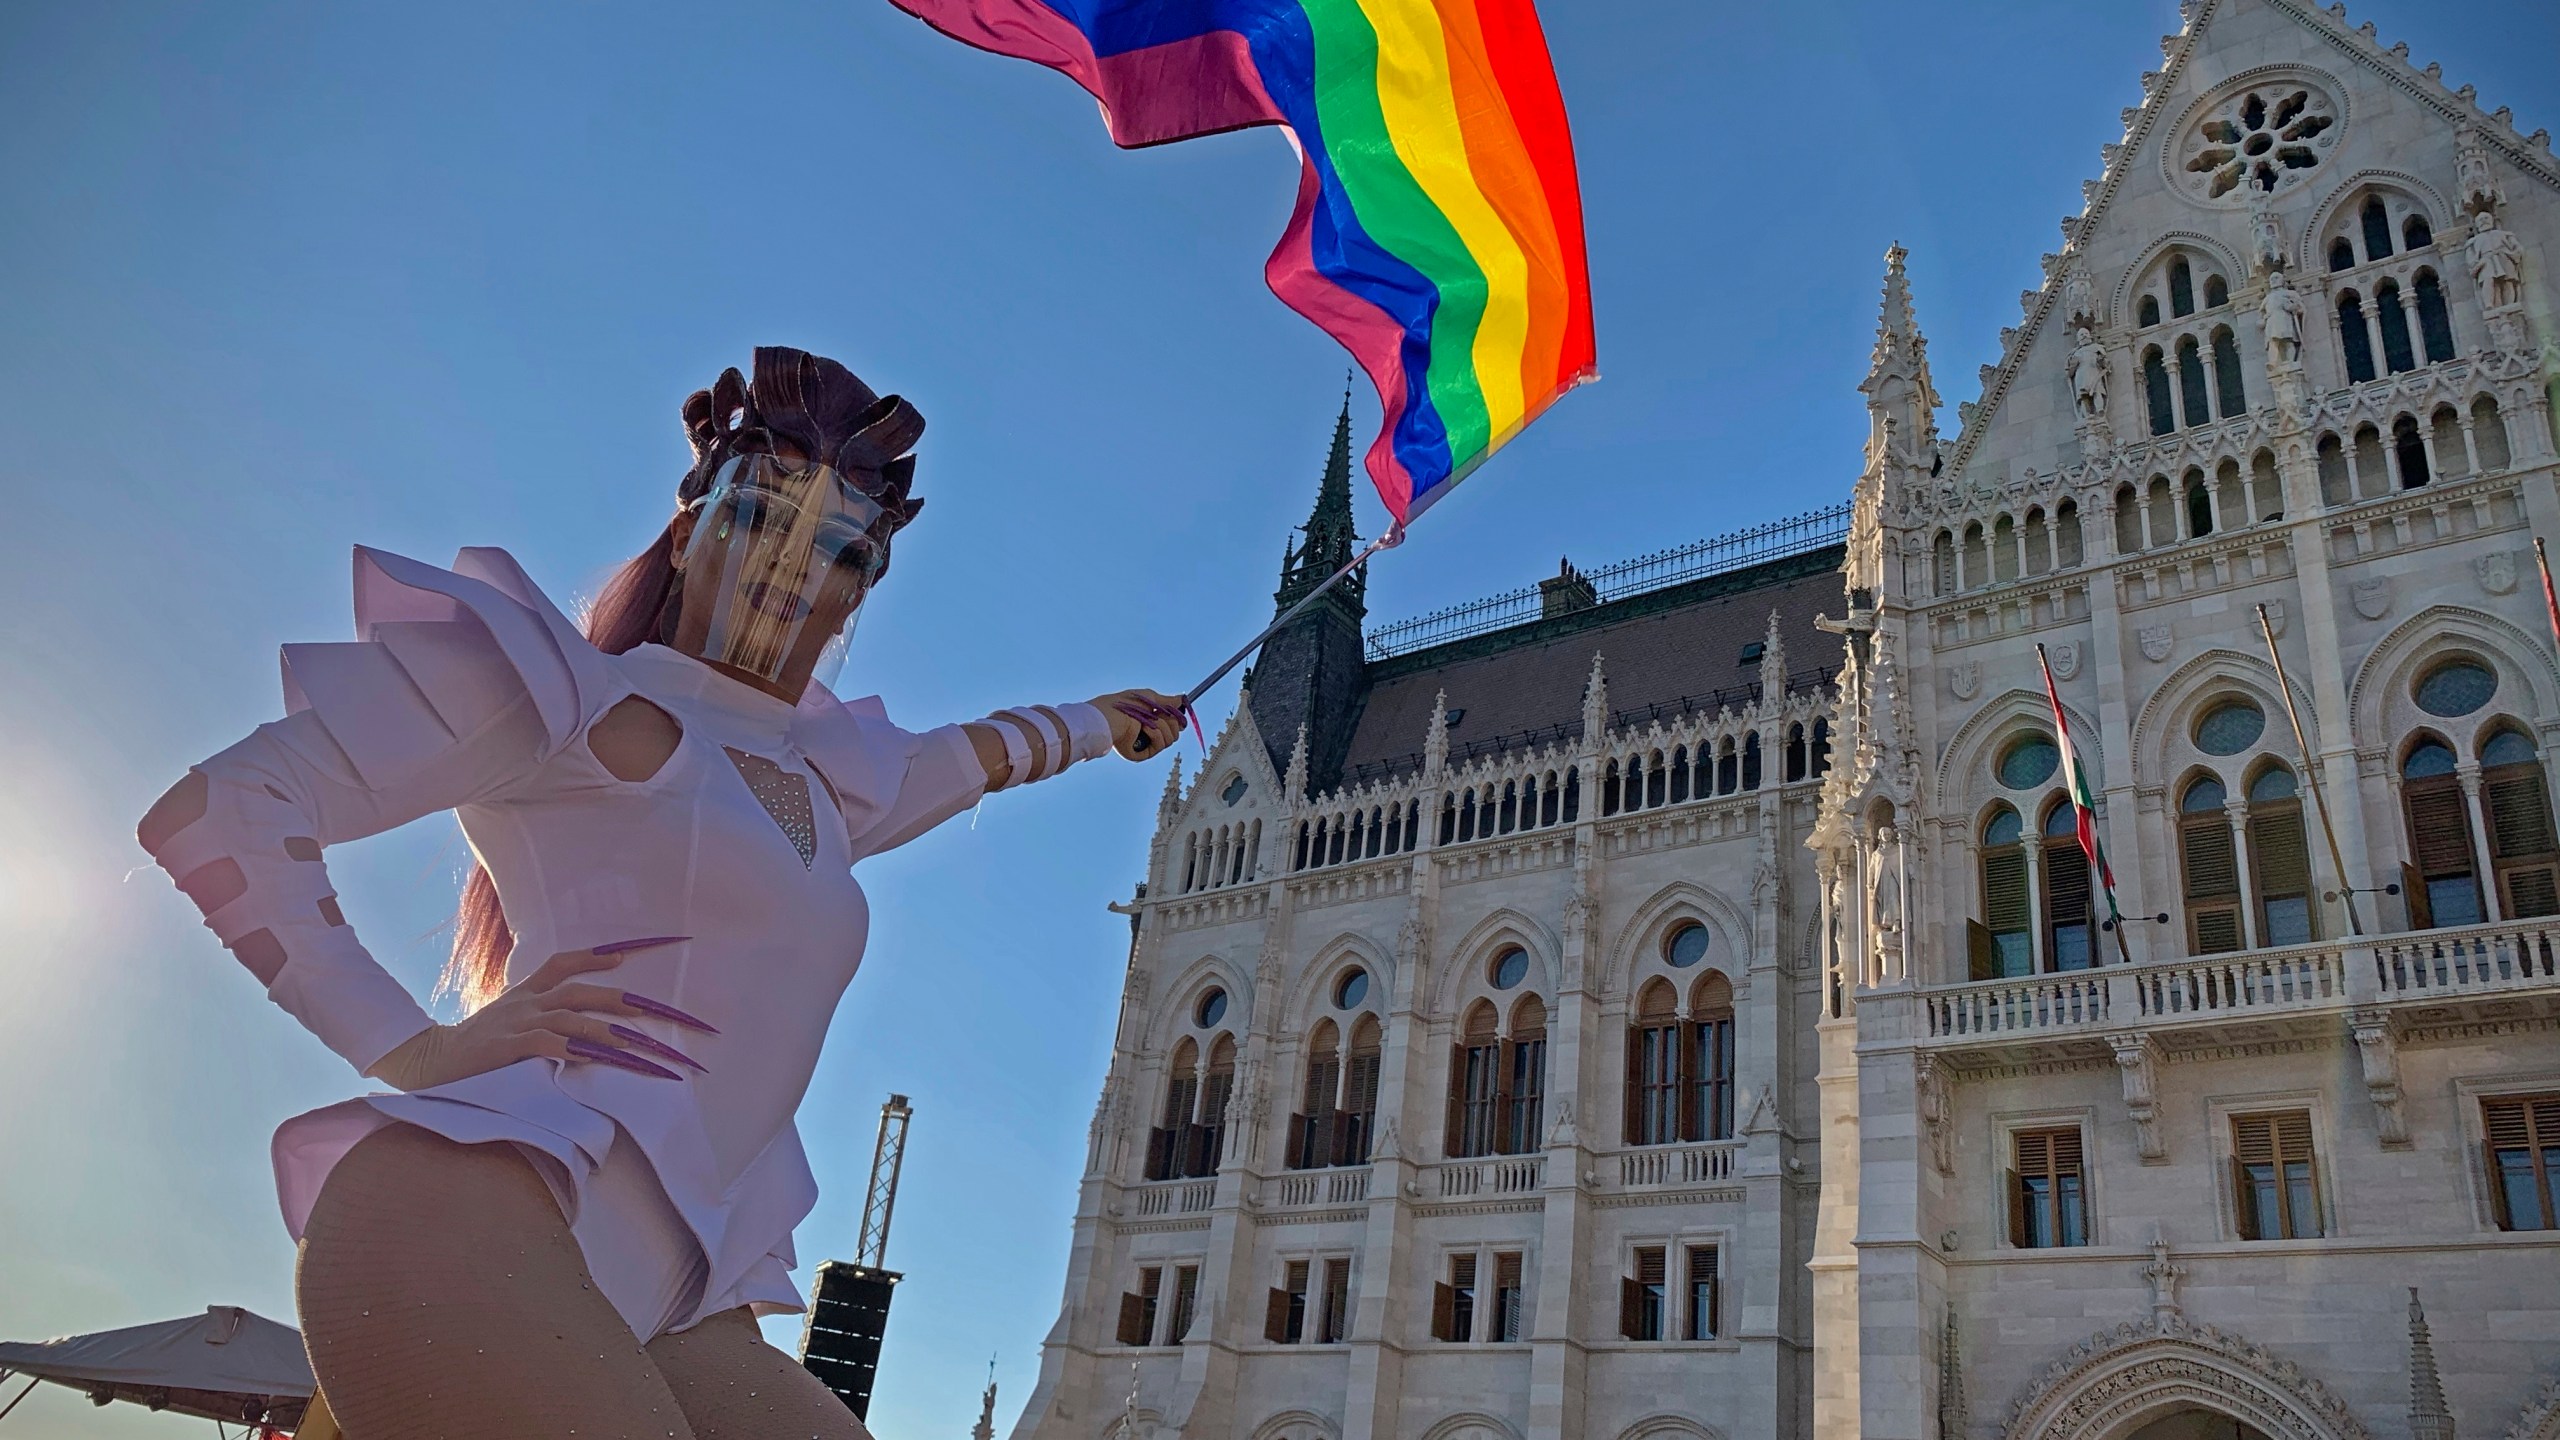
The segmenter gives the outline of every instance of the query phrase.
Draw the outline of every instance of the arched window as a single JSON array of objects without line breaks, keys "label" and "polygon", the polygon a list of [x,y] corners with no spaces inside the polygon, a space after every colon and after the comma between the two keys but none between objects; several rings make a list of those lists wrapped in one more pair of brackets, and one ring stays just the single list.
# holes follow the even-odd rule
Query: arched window
[{"label": "arched window", "polygon": [[2416,361],[2401,291],[2395,280],[2385,280],[2376,288],[2375,299],[2376,314],[2383,337],[2385,363],[2391,373],[2401,373],[2415,368]]},{"label": "arched window", "polygon": [[1367,1164],[1374,1133],[1383,1051],[1381,1027],[1375,1015],[1363,1014],[1354,1022],[1343,1077],[1343,1092],[1331,1158],[1335,1165]]},{"label": "arched window", "polygon": [[2332,507],[2344,506],[2354,499],[2343,444],[2335,434],[2325,434],[2320,437],[2317,447],[2317,469],[2323,504]]},{"label": "arched window", "polygon": [[2205,303],[2208,308],[2216,308],[2229,304],[2229,292],[2227,283],[2222,275],[2216,273],[2208,276],[2205,285]]},{"label": "arched window", "polygon": [[2250,781],[2248,790],[2249,816],[2247,826],[2261,943],[2271,946],[2302,944],[2317,938],[2316,912],[2312,902],[2312,880],[2308,846],[2295,775],[2282,764],[2269,763]]},{"label": "arched window", "polygon": [[2185,258],[2181,257],[2173,260],[2169,269],[2168,278],[2172,316],[2183,317],[2192,313],[2195,307],[2191,267]]},{"label": "arched window", "polygon": [[1820,778],[1826,774],[1830,766],[1831,754],[1830,734],[1826,718],[1817,718],[1812,724],[1809,766],[1809,777]]},{"label": "arched window", "polygon": [[2433,736],[2423,736],[2407,750],[2401,765],[2403,809],[2413,861],[2404,874],[2404,893],[2408,898],[2413,920],[2419,927],[2472,925],[2485,919],[2467,810],[2456,772],[2457,762],[2453,748]]},{"label": "arched window", "polygon": [[1501,1122],[1500,1151],[1510,1154],[1532,1154],[1542,1149],[1544,1141],[1543,1103],[1546,1044],[1546,1009],[1539,997],[1528,994],[1513,1006],[1504,1067],[1505,1091]]},{"label": "arched window", "polygon": [[1454,792],[1446,792],[1443,798],[1438,841],[1442,846],[1454,842],[1457,823],[1457,804]]},{"label": "arched window", "polygon": [[1784,779],[1790,783],[1805,779],[1808,760],[1804,728],[1801,723],[1792,723],[1787,729],[1784,750]]},{"label": "arched window", "polygon": [[1675,993],[1669,982],[1656,976],[1640,990],[1628,1034],[1625,1139],[1631,1145],[1669,1144],[1678,1138],[1678,1071],[1680,1030]]},{"label": "arched window", "polygon": [[1709,971],[1698,978],[1691,990],[1690,1016],[1683,1052],[1682,1134],[1689,1140],[1720,1141],[1732,1138],[1734,1127],[1734,1012],[1730,983],[1720,972]]},{"label": "arched window", "polygon": [[2348,380],[2357,383],[2373,380],[2377,374],[2362,302],[2353,291],[2341,293],[2337,301],[2337,314]]},{"label": "arched window", "polygon": [[2246,404],[2243,374],[2233,332],[2227,327],[2217,327],[2212,334],[2212,351],[2218,394],[2219,415],[2226,420],[2246,412]]},{"label": "arched window", "polygon": [[2412,416],[2404,414],[2395,419],[2392,432],[2394,456],[2402,488],[2414,488],[2428,484],[2429,475],[2425,443]]},{"label": "arched window", "polygon": [[2057,568],[2072,568],[2083,563],[2084,554],[2078,506],[2074,500],[2066,498],[2059,503],[2054,513],[2053,525],[2054,541]]},{"label": "arched window", "polygon": [[2151,479],[2148,501],[2150,537],[2154,545],[2170,545],[2178,543],[2180,535],[2176,502],[2170,482],[2165,476],[2156,476]]},{"label": "arched window", "polygon": [[1968,922],[1969,972],[1974,979],[2027,975],[2034,970],[2023,825],[2016,811],[2004,805],[1995,809],[1983,828],[1980,869],[1982,920]]},{"label": "arched window", "polygon": [[1952,533],[1943,529],[1936,534],[1932,546],[1932,567],[1933,595],[1943,596],[1955,593],[1958,587],[1956,573],[1956,552]]},{"label": "arched window", "polygon": [[2284,513],[2282,485],[2272,452],[2262,449],[2252,458],[2250,483],[2256,517],[2262,523],[2282,520]]},{"label": "arched window", "polygon": [[2047,812],[2042,829],[2045,842],[2040,857],[2042,872],[2046,953],[2050,970],[2073,971],[2089,968],[2095,961],[2091,873],[2088,859],[2078,842],[2075,809],[2068,799],[2057,801]]},{"label": "arched window", "polygon": [[2359,426],[2355,433],[2352,467],[2357,479],[2361,499],[2372,499],[2388,494],[2392,489],[2389,463],[2386,458],[2380,431],[2373,424]]},{"label": "arched window", "polygon": [[1198,860],[1198,831],[1186,835],[1183,873],[1179,893],[1188,893],[1193,889]]},{"label": "arched window", "polygon": [[2217,465],[2214,492],[2217,511],[2223,520],[2229,522],[2228,528],[2247,527],[2251,522],[2251,513],[2242,482],[2239,463],[2233,459],[2224,459]]},{"label": "arched window", "polygon": [[1212,1043],[1202,1086],[1197,1119],[1185,1135],[1183,1176],[1202,1177],[1214,1175],[1223,1156],[1224,1124],[1234,1086],[1236,1063],[1236,1045],[1231,1035],[1219,1034]]},{"label": "arched window", "polygon": [[1341,1076],[1339,1032],[1332,1019],[1320,1019],[1309,1035],[1301,1108],[1291,1118],[1286,1165],[1292,1169],[1319,1169],[1332,1163],[1331,1144],[1335,1132]]},{"label": "arched window", "polygon": [[2022,526],[2025,553],[2024,570],[2029,576],[2047,573],[2053,568],[2050,529],[2042,507],[2031,507]]},{"label": "arched window", "polygon": [[2469,473],[2459,413],[2452,405],[2439,405],[2430,418],[2430,429],[2434,443],[2434,454],[2438,476],[2451,479],[2463,478]]},{"label": "arched window", "polygon": [[2456,354],[2447,307],[2441,284],[2435,272],[2428,270],[2419,273],[2413,284],[2426,359],[2431,364],[2452,360]]},{"label": "arched window", "polygon": [[1964,589],[1976,588],[1990,581],[1985,533],[1979,521],[1966,525],[1963,535],[1962,564],[1961,573]]},{"label": "arched window", "polygon": [[2157,345],[2146,348],[2141,361],[2149,431],[2155,436],[2171,434],[2177,427],[2171,384],[2162,351]]},{"label": "arched window", "polygon": [[2019,555],[2015,520],[2006,514],[1997,518],[1993,527],[1992,550],[1992,571],[1994,579],[2004,582],[2017,580],[2020,572]]},{"label": "arched window", "polygon": [[2351,243],[2346,237],[2342,236],[2332,242],[2328,251],[2328,268],[2332,273],[2352,269],[2357,262]]},{"label": "arched window", "polygon": [[1647,758],[1644,803],[1649,808],[1658,806],[1666,802],[1667,796],[1666,783],[1667,769],[1663,755],[1657,749]]},{"label": "arched window", "polygon": [[1563,784],[1563,796],[1560,823],[1574,823],[1578,818],[1580,766],[1574,766],[1565,772]]},{"label": "arched window", "polygon": [[1168,1066],[1165,1096],[1159,1124],[1151,1130],[1145,1172],[1147,1180],[1177,1179],[1184,1171],[1184,1139],[1194,1123],[1199,1089],[1199,1051],[1196,1041],[1186,1036],[1177,1043]]},{"label": "arched window", "polygon": [[2493,398],[2484,395],[2475,399],[2471,408],[2474,433],[2473,440],[2482,473],[2492,473],[2506,469],[2511,464],[2511,451],[2507,434],[2499,408]]},{"label": "arched window", "polygon": [[2237,855],[2226,807],[2227,793],[2222,781],[2209,775],[2191,780],[2179,797],[2179,836],[2191,955],[2221,953],[2245,949]]},{"label": "arched window", "polygon": [[2145,549],[2138,496],[2130,485],[2123,485],[2117,490],[2115,498],[2115,528],[2116,548],[2120,554],[2132,554]]},{"label": "arched window", "polygon": [[1730,795],[1738,792],[1739,786],[1738,759],[1733,740],[1729,736],[1719,742],[1716,762],[1717,768],[1716,791],[1717,795]]},{"label": "arched window", "polygon": [[1760,787],[1762,778],[1761,749],[1759,734],[1755,731],[1745,736],[1741,761],[1741,784],[1744,791],[1755,791]]},{"label": "arched window", "polygon": [[2404,220],[2402,227],[2403,249],[2412,251],[2432,245],[2434,239],[2429,222],[2422,214],[2413,213]]},{"label": "arched window", "polygon": [[2146,294],[2141,297],[2137,311],[2137,325],[2143,327],[2153,326],[2160,323],[2162,317],[2157,296]]},{"label": "arched window", "polygon": [[1613,759],[1604,765],[1602,786],[1603,796],[1601,813],[1604,817],[1618,813],[1621,796],[1621,775],[1619,762]]},{"label": "arched window", "polygon": [[2389,257],[2393,252],[2393,243],[2386,209],[2380,196],[2371,196],[2365,202],[2361,213],[2362,237],[2367,261]]},{"label": "arched window", "polygon": [[2212,419],[2207,378],[2197,342],[2193,336],[2186,336],[2177,341],[2177,360],[2184,424],[2190,427],[2209,423]]},{"label": "arched window", "polygon": [[1449,1152],[1454,1158],[1493,1154],[1501,1077],[1501,1049],[1497,1014],[1490,1001],[1478,1000],[1466,1010],[1459,1037],[1452,1050],[1450,1109],[1448,1120]]},{"label": "arched window", "polygon": [[2198,538],[2211,534],[2213,529],[2213,514],[2212,501],[2200,469],[2187,472],[2184,491],[2184,501],[2187,523],[2186,533],[2189,538]]},{"label": "arched window", "polygon": [[2560,913],[2560,841],[2555,841],[2553,821],[2542,769],[2532,740],[2519,730],[2502,726],[2490,735],[2480,749],[2484,814],[2505,918],[2514,919]]}]

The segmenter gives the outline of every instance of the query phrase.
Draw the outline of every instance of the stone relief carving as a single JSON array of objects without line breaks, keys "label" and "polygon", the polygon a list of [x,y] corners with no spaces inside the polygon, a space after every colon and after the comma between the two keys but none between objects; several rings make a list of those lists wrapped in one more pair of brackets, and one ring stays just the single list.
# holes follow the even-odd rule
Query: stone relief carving
[{"label": "stone relief carving", "polygon": [[2465,211],[2478,212],[2492,210],[2504,197],[2496,182],[2476,128],[2466,124],[2459,127],[2456,132],[2457,202]]},{"label": "stone relief carving", "polygon": [[2504,1440],[2553,1440],[2560,1435],[2560,1376],[2546,1380],[2533,1400],[2526,1405],[2505,1435]]},{"label": "stone relief carving", "polygon": [[2472,562],[2476,580],[2489,595],[2502,596],[2511,593],[2516,587],[2519,559],[2516,552],[2495,552],[2477,557]]},{"label": "stone relief carving", "polygon": [[2074,267],[2066,277],[2064,284],[2066,320],[2084,330],[2095,325],[2097,319],[2092,282],[2085,269]]},{"label": "stone relief carving", "polygon": [[2392,587],[2388,577],[2356,581],[2350,587],[2351,604],[2357,614],[2369,621],[2379,620],[2389,613],[2392,603]]},{"label": "stone relief carving", "polygon": [[2282,228],[2265,193],[2252,187],[2249,203],[2252,241],[2251,261],[2258,270],[2275,275],[2285,270],[2288,258]]},{"label": "stone relief carving", "polygon": [[2338,1397],[2300,1367],[2255,1344],[2211,1326],[2195,1327],[2179,1316],[2163,1327],[2156,1321],[2133,1320],[2088,1338],[2057,1359],[2013,1401],[2003,1433],[2010,1440],[2074,1440],[2085,1435],[2111,1433],[2129,1412],[2153,1404],[2165,1394],[2185,1394],[2218,1411],[2239,1414],[2277,1440],[2370,1440],[2367,1431]]},{"label": "stone relief carving", "polygon": [[2403,1096],[2395,1038],[2386,1013],[2376,1010],[2357,1010],[2350,1015],[2350,1030],[2360,1058],[2363,1080],[2376,1111],[2378,1141],[2385,1148],[2407,1148],[2411,1143],[2402,1109]]},{"label": "stone relief carving", "polygon": [[2137,633],[2137,641],[2140,651],[2146,659],[2156,663],[2165,661],[2173,651],[2173,632],[2167,624],[2158,624],[2141,628]]},{"label": "stone relief carving", "polygon": [[2287,632],[2289,614],[2285,601],[2278,600],[2265,603],[2267,626],[2270,633],[2280,638]]},{"label": "stone relief carving", "polygon": [[1935,1059],[1924,1057],[1918,1063],[1916,1103],[1923,1125],[1932,1164],[1942,1174],[1953,1174],[1951,1110],[1946,1073]]},{"label": "stone relief carving", "polygon": [[2054,643],[2047,647],[2047,657],[2056,678],[2065,681],[2075,678],[2080,668],[2081,649],[2078,640]]},{"label": "stone relief carving", "polygon": [[1981,681],[1981,662],[1967,660],[1948,667],[1947,673],[1950,692],[1958,701],[1970,701],[1980,693]]},{"label": "stone relief carving", "polygon": [[2168,1158],[2165,1140],[2159,1129],[2156,1083],[2156,1052],[2147,1035],[2132,1033],[2107,1037],[2121,1073],[2124,1103],[2136,1130],[2137,1153],[2145,1164],[2164,1163]]}]

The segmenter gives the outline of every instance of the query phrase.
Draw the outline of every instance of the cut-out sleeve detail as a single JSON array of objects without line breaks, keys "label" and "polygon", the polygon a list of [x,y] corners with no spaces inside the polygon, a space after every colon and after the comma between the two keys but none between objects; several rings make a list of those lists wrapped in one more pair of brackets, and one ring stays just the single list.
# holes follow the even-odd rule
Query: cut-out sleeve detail
[{"label": "cut-out sleeve detail", "polygon": [[861,720],[863,737],[872,742],[878,775],[883,782],[879,809],[856,828],[849,825],[852,855],[857,859],[902,845],[976,804],[986,791],[986,770],[961,725],[949,725],[919,734],[903,731],[884,720]]}]

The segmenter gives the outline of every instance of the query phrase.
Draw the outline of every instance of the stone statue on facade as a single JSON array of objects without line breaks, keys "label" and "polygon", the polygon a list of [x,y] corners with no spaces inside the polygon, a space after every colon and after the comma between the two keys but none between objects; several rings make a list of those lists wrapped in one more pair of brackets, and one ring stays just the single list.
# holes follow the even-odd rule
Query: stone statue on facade
[{"label": "stone statue on facade", "polygon": [[2103,348],[2096,342],[2090,329],[2084,325],[2076,329],[2074,346],[2069,355],[2067,365],[2080,420],[2094,424],[2102,422],[2106,414],[2107,392],[2107,361]]},{"label": "stone statue on facade", "polygon": [[2494,211],[2483,210],[2474,220],[2474,232],[2467,246],[2467,256],[2484,310],[2495,312],[2522,305],[2522,276],[2523,250],[2515,236],[2500,225]]},{"label": "stone statue on facade", "polygon": [[2304,311],[2302,301],[2279,272],[2272,277],[2261,308],[2270,368],[2281,371],[2299,369]]},{"label": "stone statue on facade", "polygon": [[2265,193],[2252,188],[2249,205],[2252,239],[2252,262],[2259,269],[2270,274],[2283,272],[2287,264],[2286,246],[2280,221],[2275,216]]},{"label": "stone statue on facade", "polygon": [[1901,975],[1904,923],[1903,895],[1900,874],[1900,844],[1894,827],[1887,823],[1877,828],[1870,881],[1870,917],[1880,978],[1897,978]]}]

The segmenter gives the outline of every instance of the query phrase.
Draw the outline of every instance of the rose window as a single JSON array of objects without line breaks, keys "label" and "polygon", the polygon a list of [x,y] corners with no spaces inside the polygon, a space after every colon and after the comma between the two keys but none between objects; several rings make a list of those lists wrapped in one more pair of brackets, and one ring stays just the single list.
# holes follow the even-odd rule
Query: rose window
[{"label": "rose window", "polygon": [[2318,166],[2332,149],[2338,132],[2340,109],[2320,88],[2295,78],[2242,87],[2209,106],[2171,159],[2179,180],[2196,199],[2241,201],[2255,194],[2278,194]]}]

